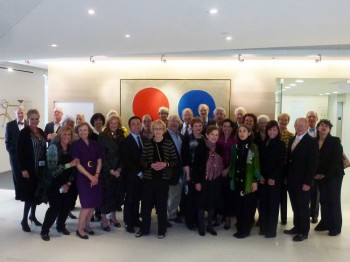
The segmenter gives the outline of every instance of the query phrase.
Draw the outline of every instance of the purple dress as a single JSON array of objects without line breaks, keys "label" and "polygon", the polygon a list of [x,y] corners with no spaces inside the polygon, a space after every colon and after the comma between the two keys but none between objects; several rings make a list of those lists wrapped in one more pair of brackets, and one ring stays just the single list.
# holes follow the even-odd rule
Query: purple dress
[{"label": "purple dress", "polygon": [[[97,160],[102,158],[101,151],[96,141],[89,140],[89,146],[81,139],[80,139],[72,144],[72,151],[73,157],[79,159],[80,163],[91,175],[95,175],[96,171],[97,164]],[[81,204],[82,208],[93,208],[98,207],[101,203],[102,198],[101,189],[101,183],[99,183],[95,186],[91,186],[91,181],[83,174],[77,171],[76,183]]]}]

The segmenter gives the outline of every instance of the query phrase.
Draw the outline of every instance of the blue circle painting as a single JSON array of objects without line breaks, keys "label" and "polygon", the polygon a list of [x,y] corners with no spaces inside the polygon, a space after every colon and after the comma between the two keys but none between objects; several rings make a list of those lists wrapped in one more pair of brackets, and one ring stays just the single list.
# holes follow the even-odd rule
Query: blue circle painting
[{"label": "blue circle painting", "polygon": [[216,107],[215,102],[212,96],[208,93],[204,91],[200,90],[193,90],[184,94],[180,99],[178,106],[178,113],[181,119],[183,109],[188,108],[192,109],[194,116],[198,116],[198,106],[201,104],[207,104],[209,107],[209,119],[211,119],[213,115],[213,111]]}]

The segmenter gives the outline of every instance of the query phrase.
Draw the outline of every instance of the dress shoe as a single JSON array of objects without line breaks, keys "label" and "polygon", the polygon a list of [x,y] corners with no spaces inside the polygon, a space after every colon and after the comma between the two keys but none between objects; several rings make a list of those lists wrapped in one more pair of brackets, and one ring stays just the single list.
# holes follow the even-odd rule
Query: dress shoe
[{"label": "dress shoe", "polygon": [[77,215],[76,217],[72,212],[69,212],[68,217],[71,219],[77,219]]},{"label": "dress shoe", "polygon": [[77,229],[76,233],[76,237],[77,236],[82,239],[86,239],[85,240],[90,238],[86,235],[81,235]]},{"label": "dress shoe", "polygon": [[200,236],[205,236],[205,230],[203,229],[199,229],[198,232]]},{"label": "dress shoe", "polygon": [[36,217],[29,217],[29,219],[31,222],[32,223],[33,223],[37,226],[42,226],[42,223],[39,222]]},{"label": "dress shoe", "polygon": [[247,237],[250,235],[248,234],[236,232],[237,233],[233,234],[234,237],[238,239],[242,239]]},{"label": "dress shoe", "polygon": [[50,241],[50,238],[48,234],[41,234],[41,236],[42,240],[46,241]]},{"label": "dress shoe", "polygon": [[110,232],[111,230],[109,226],[107,225],[105,225],[107,226],[103,225],[103,223],[101,223],[101,227],[103,231]]},{"label": "dress shoe", "polygon": [[167,226],[168,228],[172,228],[173,226],[168,220],[167,222]]},{"label": "dress shoe", "polygon": [[268,233],[269,234],[265,234],[265,238],[275,238],[276,236],[276,234]]},{"label": "dress shoe", "polygon": [[295,228],[293,227],[292,229],[288,230],[284,230],[283,233],[286,234],[292,235],[297,234],[297,232]]},{"label": "dress shoe", "polygon": [[158,234],[158,239],[161,239],[165,238],[165,234]]},{"label": "dress shoe", "polygon": [[134,227],[130,226],[127,225],[126,227],[126,231],[129,233],[135,233],[135,231]]},{"label": "dress shoe", "polygon": [[306,235],[298,234],[293,237],[293,241],[298,242],[302,241],[307,239],[309,237]]},{"label": "dress shoe", "polygon": [[90,235],[95,235],[95,232],[94,231],[90,229],[91,230],[85,229],[83,230]]},{"label": "dress shoe", "polygon": [[217,234],[217,233],[213,228],[209,227],[207,228],[207,232],[214,236],[218,235]]},{"label": "dress shoe", "polygon": [[342,232],[336,231],[331,231],[333,230],[329,231],[328,235],[331,236],[336,236],[340,234]]},{"label": "dress shoe", "polygon": [[114,224],[114,227],[120,228],[121,226],[121,224],[117,221],[115,222],[111,219],[109,219],[110,222],[113,226]]},{"label": "dress shoe", "polygon": [[328,229],[328,228],[320,223],[313,229],[316,231],[327,231]]},{"label": "dress shoe", "polygon": [[314,224],[318,223],[318,218],[311,218],[311,223]]},{"label": "dress shoe", "polygon": [[57,228],[57,232],[62,233],[64,235],[70,235],[70,232],[65,228],[59,229],[61,228]]},{"label": "dress shoe", "polygon": [[143,236],[144,234],[140,231],[138,231],[135,235],[136,238],[139,238]]},{"label": "dress shoe", "polygon": [[178,217],[177,217],[173,219],[169,219],[170,222],[174,222],[178,224],[181,224],[182,222],[182,220]]},{"label": "dress shoe", "polygon": [[31,232],[31,230],[27,222],[26,221],[22,221],[21,223],[22,227],[22,230],[25,232]]}]

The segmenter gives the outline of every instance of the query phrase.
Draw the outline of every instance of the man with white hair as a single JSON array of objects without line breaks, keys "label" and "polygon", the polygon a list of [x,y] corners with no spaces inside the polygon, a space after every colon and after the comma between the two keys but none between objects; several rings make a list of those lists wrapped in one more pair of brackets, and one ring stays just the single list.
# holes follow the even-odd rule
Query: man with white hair
[{"label": "man with white hair", "polygon": [[216,125],[221,130],[223,122],[223,121],[226,117],[226,112],[224,108],[222,107],[217,107],[214,109],[213,116],[214,114],[214,119],[207,124],[210,125]]},{"label": "man with white hair", "polygon": [[287,185],[291,203],[294,215],[293,220],[294,227],[289,230],[284,230],[285,235],[286,234],[294,235],[293,240],[298,242],[307,239],[310,228],[309,209],[309,205],[311,194],[310,190],[315,173],[318,166],[319,150],[317,141],[310,136],[307,131],[308,129],[308,122],[306,118],[298,118],[294,125],[296,133],[295,137],[290,141],[287,160],[288,170]]},{"label": "man with white hair", "polygon": [[19,166],[17,154],[17,139],[20,132],[24,127],[28,125],[28,122],[24,119],[26,111],[21,107],[16,107],[15,111],[16,119],[7,123],[6,127],[5,140],[6,148],[9,154],[10,162],[13,178],[15,193],[15,199],[20,201],[21,197],[21,184],[22,174]]},{"label": "man with white hair", "polygon": [[46,134],[48,143],[50,144],[52,139],[57,136],[57,133],[59,129],[62,125],[62,121],[63,113],[62,108],[58,107],[55,107],[53,111],[54,113],[54,121],[47,123],[45,127],[44,132]]},{"label": "man with white hair", "polygon": [[236,120],[236,122],[234,122],[234,132],[235,134],[241,124],[243,124],[243,119],[244,115],[248,112],[247,111],[244,107],[241,106],[237,107],[234,111],[234,112]]},{"label": "man with white hair", "polygon": [[192,133],[192,129],[190,125],[190,123],[193,118],[193,112],[190,108],[186,108],[182,110],[182,116],[183,124],[181,125],[179,130],[180,132],[183,136],[187,136]]},{"label": "man with white hair", "polygon": [[206,104],[200,104],[198,107],[198,112],[199,116],[202,120],[203,124],[203,127],[207,126],[209,121],[209,106]]}]

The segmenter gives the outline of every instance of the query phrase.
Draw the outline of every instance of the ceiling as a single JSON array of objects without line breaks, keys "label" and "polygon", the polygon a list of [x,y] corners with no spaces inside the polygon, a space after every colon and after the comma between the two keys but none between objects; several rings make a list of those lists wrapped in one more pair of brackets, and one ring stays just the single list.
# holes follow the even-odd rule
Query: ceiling
[{"label": "ceiling", "polygon": [[[11,61],[44,67],[41,61],[88,59],[92,56],[105,59],[126,58],[159,58],[163,53],[169,58],[189,58],[224,59],[237,57],[241,54],[259,59],[294,59],[309,58],[321,53],[323,59],[350,59],[350,21],[349,16],[350,0],[310,0],[306,1],[276,0],[151,0],[144,1],[136,0],[110,0],[106,1],[96,0],[0,0],[0,62]],[[217,8],[218,14],[209,14],[211,8]],[[88,15],[88,9],[94,9],[95,15]],[[51,47],[52,43],[59,46]],[[230,36],[232,40],[225,40]],[[126,38],[127,33],[130,37]]]}]

